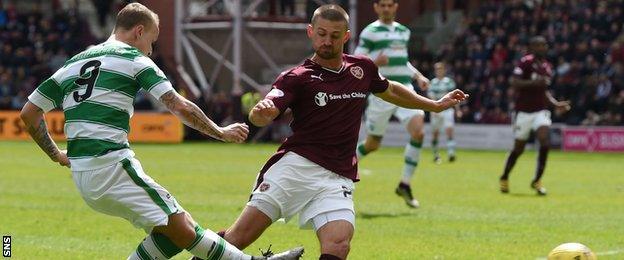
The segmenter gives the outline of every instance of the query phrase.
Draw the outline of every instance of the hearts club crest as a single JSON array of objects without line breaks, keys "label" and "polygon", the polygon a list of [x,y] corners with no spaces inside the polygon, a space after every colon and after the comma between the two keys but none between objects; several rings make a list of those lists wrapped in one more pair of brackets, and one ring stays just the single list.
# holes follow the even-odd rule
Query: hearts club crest
[{"label": "hearts club crest", "polygon": [[354,66],[350,68],[350,70],[351,74],[358,79],[362,79],[364,75],[363,69],[359,66]]}]

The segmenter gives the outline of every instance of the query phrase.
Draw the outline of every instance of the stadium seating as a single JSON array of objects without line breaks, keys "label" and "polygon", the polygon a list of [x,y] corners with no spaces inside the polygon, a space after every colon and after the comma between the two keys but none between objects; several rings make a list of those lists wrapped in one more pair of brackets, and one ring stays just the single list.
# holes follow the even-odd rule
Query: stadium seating
[{"label": "stadium seating", "polygon": [[0,109],[21,109],[27,97],[39,83],[51,75],[54,71],[62,66],[67,58],[77,53],[97,41],[90,32],[86,22],[79,16],[57,9],[44,11],[37,8],[29,11],[20,11],[11,3],[0,6]]},{"label": "stadium seating", "polygon": [[[528,39],[534,35],[542,35],[549,41],[548,58],[553,65],[556,75],[552,89],[555,97],[561,100],[571,100],[573,108],[568,114],[553,114],[553,121],[576,125],[580,124],[597,125],[622,125],[624,110],[624,39],[621,35],[624,18],[624,4],[620,1],[558,1],[514,1],[485,1],[472,15],[468,15],[463,28],[453,41],[443,46],[438,53],[419,52],[415,58],[416,66],[425,70],[429,75],[433,75],[432,61],[444,60],[449,64],[455,79],[461,88],[472,94],[469,103],[462,108],[465,115],[461,121],[475,123],[509,123],[513,108],[512,91],[509,87],[508,80],[515,64],[525,52]],[[536,3],[532,7],[527,2]]]},{"label": "stadium seating", "polygon": [[[514,104],[511,98],[513,92],[509,87],[508,81],[515,62],[525,53],[528,37],[538,34],[545,36],[551,45],[548,56],[557,74],[552,87],[555,98],[572,101],[572,110],[566,114],[554,113],[553,121],[574,125],[623,125],[624,103],[624,36],[620,36],[624,22],[624,3],[620,1],[571,1],[554,0],[528,6],[527,1],[486,1],[467,17],[463,27],[453,40],[442,46],[438,52],[432,53],[423,48],[413,55],[416,66],[432,78],[433,61],[444,60],[449,64],[450,70],[459,86],[473,95],[468,103],[462,106],[464,116],[461,121],[467,123],[506,124],[510,122]],[[9,2],[0,7],[0,109],[18,109],[22,107],[28,94],[44,79],[63,64],[64,60],[86,47],[99,41],[90,31],[87,20],[69,10],[55,9],[45,13],[41,10],[19,11]]]}]

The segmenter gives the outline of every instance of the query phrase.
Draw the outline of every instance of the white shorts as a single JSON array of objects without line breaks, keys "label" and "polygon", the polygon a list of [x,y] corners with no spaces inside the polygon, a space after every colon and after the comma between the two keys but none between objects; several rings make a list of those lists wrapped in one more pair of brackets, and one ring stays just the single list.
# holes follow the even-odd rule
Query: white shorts
[{"label": "white shorts", "polygon": [[[375,95],[369,95],[368,101],[368,105],[366,109],[366,120],[365,122],[368,135],[379,136],[383,136],[386,130],[392,115],[395,115],[402,124],[406,124],[412,118],[416,116],[424,116],[424,110],[403,108],[383,100]],[[407,85],[407,87],[412,88],[411,84]]]},{"label": "white shorts", "polygon": [[[250,200],[246,205],[255,207],[267,215],[274,221],[284,217],[287,222],[299,212],[299,227],[304,228],[313,228],[317,229],[327,222],[340,219],[350,221],[355,227],[355,216],[353,198],[354,184],[352,180],[330,171],[293,152],[287,152],[281,159],[271,166],[263,176],[263,180],[253,192]],[[317,217],[322,215],[327,217],[326,221],[320,221]],[[333,212],[339,214],[329,214]]]},{"label": "white shorts", "polygon": [[513,125],[514,135],[517,140],[527,140],[530,134],[531,130],[535,131],[542,126],[549,126],[552,124],[551,119],[551,115],[550,111],[546,110],[543,110],[529,113],[525,112],[519,112],[515,115]]},{"label": "white shorts", "polygon": [[454,126],[454,109],[450,108],[439,113],[430,112],[430,122],[433,130],[440,130],[446,128],[450,128]]},{"label": "white shorts", "polygon": [[167,225],[169,215],[185,211],[169,192],[144,173],[139,161],[131,157],[109,166],[98,169],[86,171],[72,171],[72,177],[83,199],[91,208],[102,213],[123,218],[132,223],[135,227],[143,229],[148,233],[156,226],[162,226]]}]

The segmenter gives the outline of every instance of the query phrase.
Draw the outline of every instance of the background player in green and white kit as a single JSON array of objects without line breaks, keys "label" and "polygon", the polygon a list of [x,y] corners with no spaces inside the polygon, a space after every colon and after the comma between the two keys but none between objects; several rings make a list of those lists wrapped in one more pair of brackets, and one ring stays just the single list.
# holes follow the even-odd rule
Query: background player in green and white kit
[{"label": "background player in green and white kit", "polygon": [[[398,0],[376,0],[374,4],[375,11],[380,19],[368,25],[361,33],[358,46],[353,54],[360,55],[365,55],[371,58],[379,68],[380,74],[387,78],[401,83],[413,90],[412,80],[416,80],[421,90],[426,90],[430,81],[409,63],[407,46],[411,31],[405,26],[394,21],[398,6]],[[410,142],[406,144],[403,174],[400,182],[395,192],[404,199],[408,206],[416,208],[420,203],[413,197],[410,184],[411,180],[419,161],[424,133],[424,111],[403,108],[387,102],[373,95],[370,95],[366,114],[367,139],[357,146],[357,155],[359,160],[369,153],[378,149],[392,114],[396,117],[406,126],[411,138]]]},{"label": "background player in green and white kit", "polygon": [[[440,113],[430,112],[430,120],[433,132],[432,141],[432,147],[434,154],[434,162],[441,163],[438,147],[438,139],[441,129],[445,129],[447,137],[447,154],[450,162],[454,162],[456,158],[455,149],[455,143],[453,136],[454,117],[457,113],[457,117],[461,117],[461,111],[456,104],[455,109],[451,108],[441,112]],[[439,62],[434,64],[435,74],[435,78],[431,80],[430,86],[427,92],[429,98],[435,99],[443,96],[456,88],[455,82],[450,78],[446,76],[445,63]]]},{"label": "background player in green and white kit", "polygon": [[[187,125],[222,141],[239,143],[247,139],[248,125],[237,123],[222,128],[210,120],[197,106],[177,93],[162,71],[148,57],[158,36],[158,16],[140,3],[126,5],[118,14],[114,32],[108,41],[88,49],[71,58],[57,71],[31,94],[21,113],[29,133],[44,152],[54,161],[71,168],[73,179],[83,199],[91,208],[102,213],[126,219],[136,227],[144,229],[148,235],[127,259],[168,259],[185,249],[203,259],[267,259],[263,257],[254,258],[240,251],[210,230],[203,230],[177,202],[173,196],[144,172],[128,143],[129,120],[134,111],[133,104],[136,93],[141,89],[147,91],[161,102]],[[50,137],[42,114],[58,107],[62,108],[65,115],[65,132],[68,142],[66,151],[61,151]],[[285,254],[301,253],[301,248]],[[298,255],[293,257],[280,259],[297,259]]]}]

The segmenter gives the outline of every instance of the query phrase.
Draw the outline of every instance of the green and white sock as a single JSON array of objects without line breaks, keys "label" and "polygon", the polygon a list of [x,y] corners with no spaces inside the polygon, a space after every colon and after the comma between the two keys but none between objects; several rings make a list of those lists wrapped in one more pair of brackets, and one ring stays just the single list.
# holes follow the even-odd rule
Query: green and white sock
[{"label": "green and white sock", "polygon": [[226,241],[217,234],[209,230],[203,230],[200,226],[195,226],[196,233],[196,237],[193,242],[186,250],[193,254],[193,255],[203,259],[210,260],[228,259],[237,260],[252,260],[251,256],[247,255]]},{"label": "green and white sock", "polygon": [[448,155],[450,156],[454,156],[455,154],[455,148],[456,144],[454,140],[453,139],[449,139],[447,142],[447,147]]},{"label": "green and white sock", "polygon": [[364,144],[364,142],[362,142],[358,144],[356,149],[356,153],[358,160],[362,159],[365,156],[370,152],[366,151]]},{"label": "green and white sock", "polygon": [[438,145],[438,141],[437,139],[433,139],[432,142],[432,149],[434,156],[434,157],[438,157],[439,156]]},{"label": "green and white sock", "polygon": [[134,252],[126,259],[133,260],[163,259],[169,259],[182,251],[183,250],[179,248],[171,241],[165,236],[161,234],[153,233],[148,236],[140,243],[135,252]]},{"label": "green and white sock", "polygon": [[405,158],[402,180],[403,183],[408,184],[410,183],[413,175],[418,164],[420,156],[420,150],[423,144],[419,141],[414,140],[410,140],[410,142],[406,145],[404,154]]}]

